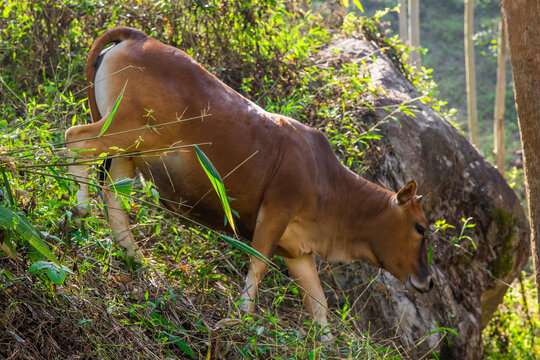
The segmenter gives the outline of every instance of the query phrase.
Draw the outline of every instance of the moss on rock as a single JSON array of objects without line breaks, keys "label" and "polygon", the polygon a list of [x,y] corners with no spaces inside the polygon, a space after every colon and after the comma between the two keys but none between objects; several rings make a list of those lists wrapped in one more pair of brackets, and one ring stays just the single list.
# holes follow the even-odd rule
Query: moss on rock
[{"label": "moss on rock", "polygon": [[512,254],[513,244],[512,246],[516,233],[516,227],[515,220],[511,214],[500,208],[497,208],[493,210],[492,218],[497,227],[497,244],[494,249],[496,252],[497,256],[489,265],[489,269],[494,277],[499,278],[508,276],[513,268],[514,264],[514,259]]}]

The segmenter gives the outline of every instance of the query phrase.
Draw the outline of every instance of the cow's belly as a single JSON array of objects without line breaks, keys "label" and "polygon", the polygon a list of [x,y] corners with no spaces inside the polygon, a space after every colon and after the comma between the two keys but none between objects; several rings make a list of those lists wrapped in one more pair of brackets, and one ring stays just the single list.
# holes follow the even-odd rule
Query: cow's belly
[{"label": "cow's belly", "polygon": [[[224,212],[220,201],[213,187],[198,160],[191,149],[171,152],[165,155],[140,157],[134,159],[135,164],[145,181],[151,181],[156,185],[162,204],[170,210],[194,220],[215,230],[230,230],[225,224]],[[259,199],[253,196],[248,196],[250,191],[244,191],[228,188],[225,180],[227,195],[236,199],[230,202],[231,208],[240,214],[240,218],[235,218],[235,222],[242,236],[251,239],[255,224],[255,220],[252,214],[256,214],[259,206]]]}]

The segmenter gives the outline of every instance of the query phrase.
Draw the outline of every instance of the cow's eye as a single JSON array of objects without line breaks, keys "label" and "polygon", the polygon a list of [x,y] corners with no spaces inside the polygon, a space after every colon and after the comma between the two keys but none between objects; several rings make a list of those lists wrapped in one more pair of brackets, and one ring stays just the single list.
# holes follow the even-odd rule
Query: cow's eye
[{"label": "cow's eye", "polygon": [[416,224],[415,227],[416,231],[421,235],[424,236],[425,232],[425,228],[422,226],[418,224]]}]

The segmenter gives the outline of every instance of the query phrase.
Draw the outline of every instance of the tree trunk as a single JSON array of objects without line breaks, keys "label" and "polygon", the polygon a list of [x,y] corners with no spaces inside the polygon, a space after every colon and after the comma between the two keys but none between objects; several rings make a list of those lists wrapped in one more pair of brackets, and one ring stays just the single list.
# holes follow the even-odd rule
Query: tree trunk
[{"label": "tree trunk", "polygon": [[[525,177],[527,184],[527,197],[531,227],[531,246],[536,276],[537,285],[540,291],[540,28],[539,24],[540,14],[540,2],[536,0],[501,0],[504,17],[508,38],[509,52],[513,78],[513,85],[521,139],[523,150]],[[538,299],[540,306],[540,295]]]},{"label": "tree trunk", "polygon": [[466,77],[468,121],[470,137],[470,141],[478,148],[479,144],[479,135],[477,115],[476,92],[475,69],[475,62],[473,38],[474,30],[474,0],[465,0],[464,32],[465,48]]},{"label": "tree trunk", "polygon": [[504,178],[505,174],[505,159],[504,136],[504,123],[505,101],[506,79],[506,33],[504,24],[501,13],[501,21],[499,25],[498,53],[497,56],[497,71],[496,94],[494,110],[494,149],[495,161],[497,168]]},{"label": "tree trunk", "polygon": [[402,43],[407,45],[408,41],[408,35],[407,30],[408,32],[407,15],[407,1],[405,0],[398,0],[399,6],[400,4],[399,15],[399,36],[402,42]]},{"label": "tree trunk", "polygon": [[408,39],[412,48],[410,52],[410,59],[411,65],[418,69],[420,68],[421,64],[420,59],[420,55],[418,50],[420,46],[419,21],[419,0],[409,0],[409,33]]}]

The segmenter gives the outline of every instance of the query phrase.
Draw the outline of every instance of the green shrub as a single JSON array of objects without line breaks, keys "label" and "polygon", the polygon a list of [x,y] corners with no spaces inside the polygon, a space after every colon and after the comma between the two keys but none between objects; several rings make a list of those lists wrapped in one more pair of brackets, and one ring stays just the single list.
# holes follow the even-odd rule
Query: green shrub
[{"label": "green shrub", "polygon": [[534,275],[528,275],[524,272],[513,283],[505,295],[504,300],[483,333],[484,353],[484,358],[489,359],[536,359],[540,358],[540,340],[539,342],[540,317],[538,313],[537,300],[537,289],[534,280]]}]

